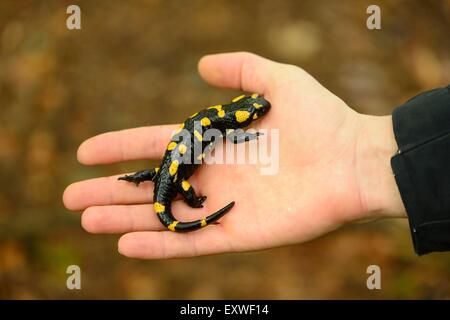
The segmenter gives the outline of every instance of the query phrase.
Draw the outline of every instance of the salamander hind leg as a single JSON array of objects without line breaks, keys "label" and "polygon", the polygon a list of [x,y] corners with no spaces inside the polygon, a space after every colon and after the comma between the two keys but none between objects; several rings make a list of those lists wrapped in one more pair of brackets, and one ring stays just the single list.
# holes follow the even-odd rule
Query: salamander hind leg
[{"label": "salamander hind leg", "polygon": [[183,197],[185,202],[191,207],[194,208],[201,208],[203,207],[203,203],[206,199],[208,197],[204,196],[197,196],[194,189],[193,188],[189,183],[187,180],[182,180],[177,186],[179,191]]},{"label": "salamander hind leg", "polygon": [[136,174],[122,176],[117,179],[135,183],[138,186],[141,182],[148,181],[154,181],[156,177],[159,170],[158,166],[157,168],[149,170],[144,170],[134,173]]}]

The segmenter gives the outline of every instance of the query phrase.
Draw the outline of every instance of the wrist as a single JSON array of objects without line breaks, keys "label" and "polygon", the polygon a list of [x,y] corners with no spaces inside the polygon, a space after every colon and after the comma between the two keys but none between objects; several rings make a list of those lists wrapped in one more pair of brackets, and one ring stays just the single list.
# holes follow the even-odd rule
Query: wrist
[{"label": "wrist", "polygon": [[356,150],[356,158],[357,176],[362,208],[364,217],[406,217],[406,213],[392,170],[390,162],[392,156],[396,153],[398,149],[393,130],[392,120],[392,116],[373,116],[361,115],[361,123]]}]

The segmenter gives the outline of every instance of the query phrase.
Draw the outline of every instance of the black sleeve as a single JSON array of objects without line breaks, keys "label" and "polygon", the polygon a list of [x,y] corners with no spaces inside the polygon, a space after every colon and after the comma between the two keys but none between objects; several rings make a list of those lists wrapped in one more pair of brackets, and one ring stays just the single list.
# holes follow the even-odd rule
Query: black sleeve
[{"label": "black sleeve", "polygon": [[407,212],[414,246],[416,253],[420,255],[435,251],[450,251],[450,85],[445,88],[436,89],[420,94],[394,110],[393,117],[394,134],[398,145],[398,152],[390,161],[400,193]]}]

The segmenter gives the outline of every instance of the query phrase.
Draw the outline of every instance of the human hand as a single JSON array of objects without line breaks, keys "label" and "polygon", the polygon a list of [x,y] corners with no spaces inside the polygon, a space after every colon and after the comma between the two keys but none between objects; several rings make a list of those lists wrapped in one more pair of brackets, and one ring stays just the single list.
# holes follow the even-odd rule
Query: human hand
[{"label": "human hand", "polygon": [[[74,183],[67,188],[64,194],[64,205],[71,210],[83,210],[82,225],[88,231],[94,233],[125,233],[118,242],[119,253],[129,257],[152,259],[195,256],[218,253],[255,250],[307,241],[353,221],[378,218],[388,216],[406,217],[390,166],[390,158],[397,150],[390,116],[380,117],[361,115],[354,111],[300,68],[271,61],[249,53],[231,53],[206,56],[199,62],[199,70],[202,77],[212,85],[263,94],[272,104],[271,111],[256,124],[255,128],[280,129],[279,172],[274,175],[260,175],[258,165],[202,165],[190,181],[199,194],[208,196],[203,208],[191,209],[179,199],[173,205],[173,213],[179,221],[190,221],[202,218],[235,199],[237,205],[217,223],[197,231],[186,233],[176,233],[166,230],[159,221],[152,207],[153,184],[145,181],[138,186],[116,180],[118,176],[98,178]],[[107,133],[88,139],[80,147],[77,154],[80,162],[87,165],[101,164],[140,159],[161,159],[175,125],[137,128]]]}]

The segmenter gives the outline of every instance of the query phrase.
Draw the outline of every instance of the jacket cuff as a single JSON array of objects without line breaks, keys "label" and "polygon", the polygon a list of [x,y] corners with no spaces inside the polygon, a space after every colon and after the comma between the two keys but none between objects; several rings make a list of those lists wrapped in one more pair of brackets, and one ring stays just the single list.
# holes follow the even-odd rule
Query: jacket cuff
[{"label": "jacket cuff", "polygon": [[402,199],[407,212],[413,242],[416,253],[420,255],[435,251],[450,251],[450,85],[420,94],[394,110],[393,117],[394,134],[398,145],[398,152],[391,160],[391,164]]}]

